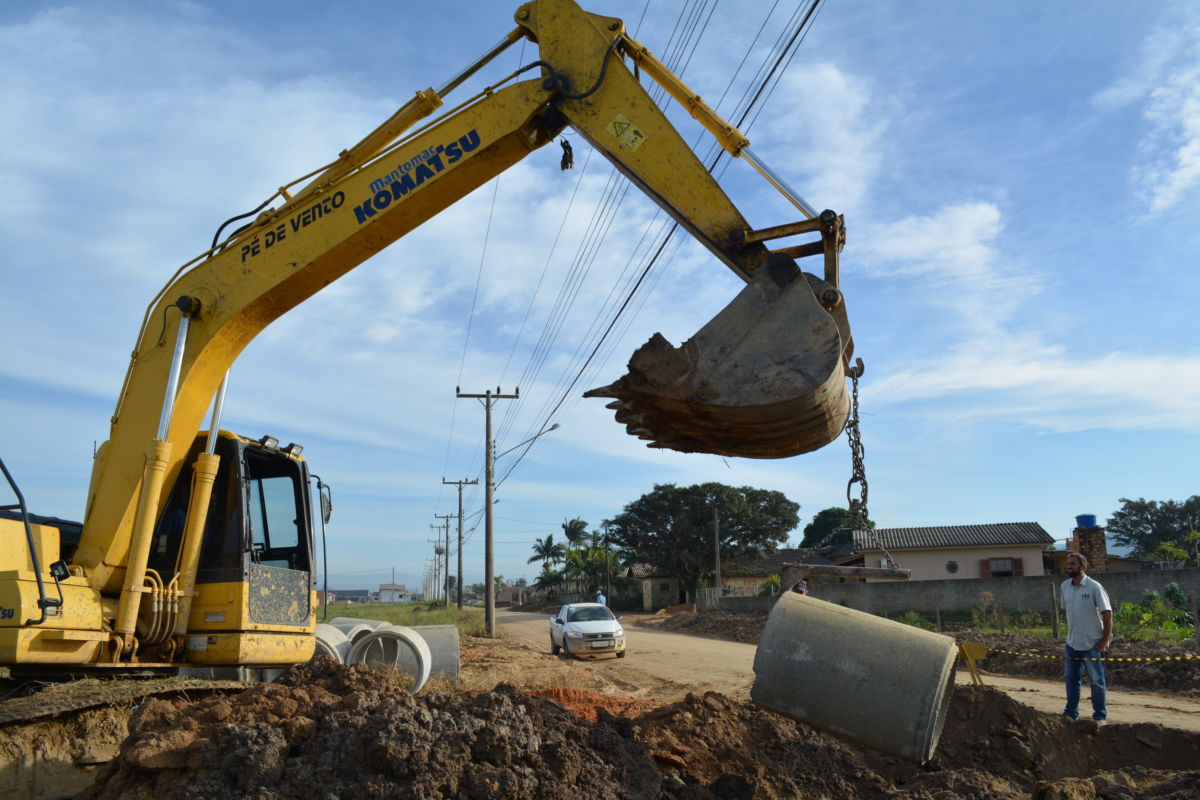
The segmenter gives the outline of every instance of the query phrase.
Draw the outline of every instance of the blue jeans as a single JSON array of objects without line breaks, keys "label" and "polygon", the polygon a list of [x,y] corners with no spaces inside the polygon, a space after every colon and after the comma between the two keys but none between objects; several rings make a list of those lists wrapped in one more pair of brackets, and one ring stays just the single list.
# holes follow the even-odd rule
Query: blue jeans
[{"label": "blue jeans", "polygon": [[1088,650],[1077,650],[1066,644],[1064,657],[1065,665],[1064,672],[1067,700],[1063,715],[1077,719],[1083,673],[1086,668],[1091,688],[1091,699],[1093,710],[1093,720],[1105,720],[1107,716],[1106,705],[1106,686],[1103,659],[1104,654],[1093,647]]}]

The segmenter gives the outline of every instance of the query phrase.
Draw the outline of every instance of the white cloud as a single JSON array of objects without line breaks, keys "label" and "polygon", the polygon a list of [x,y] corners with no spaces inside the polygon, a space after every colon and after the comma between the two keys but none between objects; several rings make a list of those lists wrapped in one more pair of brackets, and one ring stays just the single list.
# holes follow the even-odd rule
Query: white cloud
[{"label": "white cloud", "polygon": [[1040,288],[1038,276],[1010,262],[996,242],[1005,228],[1000,210],[990,203],[971,203],[944,208],[926,217],[912,217],[869,231],[863,246],[870,255],[865,261],[874,277],[905,281],[914,303],[936,308],[952,332],[934,342],[949,342],[909,367],[863,386],[870,403],[908,410],[917,400],[927,403],[923,415],[951,415],[958,420],[1015,422],[1061,432],[1097,428],[1120,429],[1200,429],[1200,356],[1149,356],[1118,352],[1080,356],[1060,345],[1046,343],[1049,330],[1029,327],[1029,306]]},{"label": "white cloud", "polygon": [[1111,85],[1092,97],[1093,105],[1103,112],[1113,112],[1131,105],[1139,105],[1144,127],[1130,174],[1130,181],[1152,212],[1164,211],[1178,204],[1200,183],[1200,26],[1189,14],[1177,24],[1157,29],[1147,37],[1139,64]]},{"label": "white cloud", "polygon": [[816,208],[834,208],[845,213],[853,213],[861,208],[883,162],[882,143],[891,112],[886,103],[875,96],[871,83],[866,79],[846,71],[834,63],[825,62],[789,71],[780,81],[751,134],[752,149],[759,138],[767,141],[763,149],[771,153],[770,162],[783,175],[797,176],[792,185]]},{"label": "white cloud", "polygon": [[1020,305],[1040,290],[1040,280],[1019,264],[1002,256],[996,241],[1004,230],[1003,214],[993,203],[973,202],[943,208],[925,216],[911,216],[894,223],[866,228],[859,242],[864,267],[875,277],[911,281],[920,289],[915,294],[919,302],[928,303],[952,314],[960,325],[973,336],[989,336],[1013,317]]},{"label": "white cloud", "polygon": [[868,402],[901,410],[915,402],[942,401],[924,411],[930,415],[947,415],[959,420],[1002,421],[1063,433],[1093,429],[1200,432],[1200,355],[1165,357],[1116,352],[1089,358],[1074,357],[1061,347],[1046,346],[1030,335],[993,343],[975,339],[936,359],[928,360],[870,384]]}]

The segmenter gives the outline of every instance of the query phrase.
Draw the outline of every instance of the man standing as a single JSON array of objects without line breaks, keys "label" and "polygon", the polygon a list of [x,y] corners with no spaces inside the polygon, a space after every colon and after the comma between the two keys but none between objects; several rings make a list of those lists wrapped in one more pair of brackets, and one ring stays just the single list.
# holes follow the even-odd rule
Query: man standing
[{"label": "man standing", "polygon": [[1061,606],[1065,612],[1068,629],[1064,652],[1065,666],[1064,670],[1067,700],[1063,715],[1072,719],[1077,719],[1083,672],[1086,667],[1090,683],[1093,719],[1103,726],[1107,722],[1106,699],[1106,687],[1103,658],[1111,642],[1112,620],[1111,603],[1102,585],[1086,575],[1088,564],[1086,557],[1077,553],[1068,553],[1065,569],[1070,578],[1061,585]]},{"label": "man standing", "polygon": [[596,591],[594,598],[594,602],[602,605],[606,605],[606,598],[604,594],[600,591]]}]

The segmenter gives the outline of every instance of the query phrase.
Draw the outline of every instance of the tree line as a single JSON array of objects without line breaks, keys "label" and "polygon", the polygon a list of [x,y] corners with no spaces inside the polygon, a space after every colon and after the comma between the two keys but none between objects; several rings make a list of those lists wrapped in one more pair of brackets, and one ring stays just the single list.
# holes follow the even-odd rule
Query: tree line
[{"label": "tree line", "polygon": [[[646,565],[655,576],[676,577],[690,594],[713,577],[717,539],[722,561],[752,561],[773,555],[798,525],[800,506],[780,492],[711,482],[684,487],[664,483],[625,506],[620,514],[602,521],[598,531],[578,517],[562,521],[562,542],[551,533],[535,542],[529,563],[541,563],[542,571],[533,585],[543,590],[585,595],[609,585],[634,592],[637,582],[620,576],[632,564]],[[1121,506],[1107,520],[1107,534],[1116,545],[1131,548],[1131,558],[1168,562],[1173,566],[1200,565],[1200,494],[1181,501],[1120,498]],[[849,543],[854,528],[862,527],[848,508],[832,507],[819,511],[804,528],[801,549]],[[875,522],[866,519],[866,528],[875,528]]]}]

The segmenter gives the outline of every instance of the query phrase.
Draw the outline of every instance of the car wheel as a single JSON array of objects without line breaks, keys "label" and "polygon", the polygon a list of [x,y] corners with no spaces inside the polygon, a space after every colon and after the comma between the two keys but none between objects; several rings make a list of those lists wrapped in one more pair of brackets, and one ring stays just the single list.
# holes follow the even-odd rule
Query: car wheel
[{"label": "car wheel", "polygon": [[560,651],[560,647],[555,643],[553,636],[551,636],[551,651],[552,655],[558,655]]},{"label": "car wheel", "polygon": [[565,655],[570,660],[573,656],[570,649],[568,641],[566,638],[564,638],[562,648]]},{"label": "car wheel", "polygon": [[627,652],[628,651],[623,649],[616,654],[618,658],[625,658]]}]

